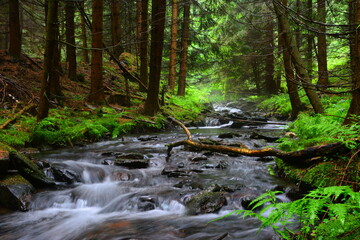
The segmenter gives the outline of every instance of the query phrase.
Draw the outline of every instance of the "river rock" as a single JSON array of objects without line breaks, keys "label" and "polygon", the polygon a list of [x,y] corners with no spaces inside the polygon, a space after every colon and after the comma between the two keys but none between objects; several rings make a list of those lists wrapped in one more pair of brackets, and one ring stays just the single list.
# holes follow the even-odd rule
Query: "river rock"
[{"label": "river rock", "polygon": [[34,192],[34,187],[25,179],[20,175],[7,175],[4,179],[0,181],[0,205],[13,210],[27,211],[29,204],[31,200],[31,193]]},{"label": "river rock", "polygon": [[158,137],[156,136],[151,136],[147,135],[149,136],[141,136],[137,138],[139,141],[149,141],[158,140]]},{"label": "river rock", "polygon": [[196,215],[200,214],[213,213],[219,211],[227,202],[225,197],[224,192],[209,192],[206,190],[192,196],[189,201],[188,200],[185,204],[187,208],[187,213],[190,215]]},{"label": "river rock", "polygon": [[219,138],[233,138],[234,137],[234,133],[221,133],[223,134],[219,134],[218,137]]},{"label": "river rock", "polygon": [[129,173],[117,171],[111,174],[111,180],[114,181],[129,181],[131,179],[131,175]]},{"label": "river rock", "polygon": [[148,159],[127,159],[117,158],[114,163],[115,165],[124,167],[132,169],[138,169],[145,168],[149,167],[149,164],[150,160]]},{"label": "river rock", "polygon": [[54,164],[54,165],[51,166],[51,171],[54,177],[55,181],[61,182],[65,182],[69,184],[71,184],[75,182],[80,182],[81,180],[81,176],[78,175],[75,171],[58,166]]},{"label": "river rock", "polygon": [[269,142],[276,142],[280,137],[281,136],[277,136],[271,135],[275,133],[268,133],[270,132],[265,133],[264,131],[264,133],[260,133],[255,131],[253,131],[250,136],[249,138],[252,139],[263,139]]},{"label": "river rock", "polygon": [[116,155],[116,159],[143,159],[146,157],[143,154],[139,153],[117,153]]},{"label": "river rock", "polygon": [[16,151],[11,151],[9,154],[10,161],[14,163],[20,174],[34,186],[39,188],[55,186],[55,182],[51,179],[49,179],[35,163],[31,161],[25,156],[21,154]]},{"label": "river rock", "polygon": [[238,121],[234,121],[231,125],[230,128],[241,128],[246,125],[248,124],[245,122]]},{"label": "river rock", "polygon": [[163,175],[167,175],[169,177],[176,177],[174,178],[181,177],[189,176],[193,173],[200,173],[204,171],[200,169],[187,169],[169,168],[164,168],[162,172],[160,173]]},{"label": "river rock", "polygon": [[138,209],[138,210],[143,211],[148,211],[152,210],[156,208],[156,200],[152,197],[146,196],[142,196],[138,198],[140,199],[139,200],[137,205]]}]

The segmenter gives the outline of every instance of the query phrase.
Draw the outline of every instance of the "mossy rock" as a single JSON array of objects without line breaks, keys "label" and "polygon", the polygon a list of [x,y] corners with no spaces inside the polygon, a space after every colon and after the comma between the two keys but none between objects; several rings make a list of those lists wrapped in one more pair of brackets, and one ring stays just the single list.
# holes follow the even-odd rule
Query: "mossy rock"
[{"label": "mossy rock", "polygon": [[32,184],[36,187],[41,188],[54,186],[55,182],[51,179],[49,179],[35,163],[30,160],[24,155],[16,151],[10,151],[9,155],[10,161],[12,161],[18,170],[20,174]]},{"label": "mossy rock", "polygon": [[7,208],[14,210],[27,211],[31,198],[31,193],[34,192],[34,187],[25,179],[20,175],[6,175],[4,179],[0,181],[0,205]]},{"label": "mossy rock", "polygon": [[190,215],[196,215],[200,214],[213,213],[219,211],[227,202],[223,192],[213,192],[203,191],[198,194],[194,195],[186,204],[186,206],[188,209],[187,213]]}]

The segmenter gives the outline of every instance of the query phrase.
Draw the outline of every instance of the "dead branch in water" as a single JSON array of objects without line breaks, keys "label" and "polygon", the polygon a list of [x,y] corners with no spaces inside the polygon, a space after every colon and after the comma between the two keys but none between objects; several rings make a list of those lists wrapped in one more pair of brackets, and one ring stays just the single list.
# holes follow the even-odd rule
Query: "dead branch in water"
[{"label": "dead branch in water", "polygon": [[288,164],[293,166],[300,167],[306,167],[318,161],[318,157],[333,156],[339,153],[345,153],[351,151],[343,142],[339,142],[333,143],[317,146],[307,148],[302,150],[290,152],[285,152],[281,150],[274,148],[267,148],[252,150],[253,149],[232,147],[221,145],[215,145],[203,144],[199,142],[193,140],[190,131],[182,123],[175,119],[171,118],[172,120],[183,128],[187,135],[188,139],[169,144],[167,149],[168,157],[171,155],[171,152],[174,147],[183,146],[189,146],[194,148],[198,150],[207,150],[217,152],[226,153],[230,153],[253,157],[261,157],[272,156],[277,157],[281,159]]}]

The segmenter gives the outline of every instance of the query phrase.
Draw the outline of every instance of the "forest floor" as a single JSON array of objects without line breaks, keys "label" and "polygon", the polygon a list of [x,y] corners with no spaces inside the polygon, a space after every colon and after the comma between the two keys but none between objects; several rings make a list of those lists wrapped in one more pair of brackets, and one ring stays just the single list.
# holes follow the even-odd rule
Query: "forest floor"
[{"label": "forest floor", "polygon": [[[145,94],[138,91],[138,83],[129,82],[130,106],[127,106],[125,80],[117,66],[108,61],[104,65],[103,79],[107,104],[100,106],[93,106],[87,102],[87,97],[90,91],[90,64],[78,63],[78,81],[72,81],[67,77],[65,72],[60,72],[60,82],[62,90],[62,95],[59,101],[53,101],[48,119],[36,125],[36,107],[26,111],[5,127],[5,131],[0,131],[0,141],[17,148],[47,144],[57,147],[67,146],[79,142],[86,142],[97,141],[106,137],[116,137],[127,132],[155,130],[166,126],[166,114],[180,114],[189,111],[179,106],[169,104],[162,113],[152,117],[142,115]],[[23,54],[20,59],[16,61],[9,56],[6,51],[0,51],[0,126],[20,112],[23,108],[32,104],[38,105],[42,74],[42,60],[30,58]],[[193,120],[200,114],[182,114],[182,116],[188,116],[189,120]],[[62,65],[62,69],[66,69],[66,65]],[[131,64],[130,70],[135,67]]]}]

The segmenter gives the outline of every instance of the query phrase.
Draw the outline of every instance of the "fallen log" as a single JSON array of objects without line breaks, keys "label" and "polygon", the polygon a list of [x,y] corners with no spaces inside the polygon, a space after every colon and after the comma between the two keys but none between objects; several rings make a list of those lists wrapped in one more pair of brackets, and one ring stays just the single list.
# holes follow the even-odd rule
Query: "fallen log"
[{"label": "fallen log", "polygon": [[351,151],[344,142],[339,142],[316,146],[307,148],[302,150],[290,152],[285,152],[281,150],[274,148],[253,149],[232,147],[221,145],[214,145],[204,144],[199,142],[193,141],[190,131],[179,121],[175,120],[174,122],[181,126],[185,131],[188,137],[188,139],[176,142],[168,145],[167,153],[169,158],[171,156],[171,152],[174,147],[183,146],[189,146],[198,150],[205,150],[224,153],[230,153],[253,157],[261,157],[272,156],[277,157],[281,159],[286,163],[293,166],[301,168],[305,168],[309,166],[318,162],[320,158],[319,157],[333,156],[337,154],[347,153]]}]

